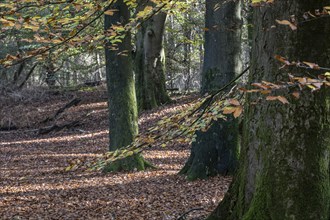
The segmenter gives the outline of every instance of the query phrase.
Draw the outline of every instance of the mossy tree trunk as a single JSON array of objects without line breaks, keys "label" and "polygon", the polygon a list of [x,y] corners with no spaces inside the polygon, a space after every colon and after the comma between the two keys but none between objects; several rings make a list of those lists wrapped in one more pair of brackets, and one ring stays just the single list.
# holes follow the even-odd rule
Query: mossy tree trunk
[{"label": "mossy tree trunk", "polygon": [[[229,190],[224,199],[208,219],[235,220],[271,220],[296,219],[303,220],[307,219],[330,220],[330,185],[329,180],[330,134],[330,111],[329,88],[323,88],[323,90],[313,93],[309,90],[302,91],[300,99],[289,99],[290,105],[284,105],[278,102],[262,101],[256,105],[248,104],[259,96],[250,94],[246,107],[240,163],[240,167]],[[252,68],[249,80],[251,82],[288,80],[288,73],[299,75],[310,74],[315,75],[320,72],[293,68],[278,69],[282,65],[274,59],[274,55],[281,55],[291,60],[315,62],[322,66],[330,66],[329,52],[330,48],[330,42],[326,36],[330,36],[330,21],[326,19],[314,19],[310,21],[301,23],[296,31],[292,31],[288,26],[276,24],[275,20],[289,19],[294,14],[299,21],[303,20],[303,12],[314,11],[330,4],[328,0],[280,0],[263,7],[254,8],[254,40],[252,50]],[[278,91],[279,96],[289,91]]]},{"label": "mossy tree trunk", "polygon": [[[202,76],[202,93],[211,92],[222,87],[231,81],[235,76],[241,72],[242,68],[242,63],[240,57],[241,27],[242,23],[241,18],[241,1],[206,0],[206,13],[205,52]],[[192,146],[191,155],[180,173],[187,175],[188,179],[193,180],[200,178],[205,178],[219,174],[233,173],[236,167],[239,146],[238,135],[238,122],[231,117],[226,121],[213,122],[211,128],[206,132],[197,132],[196,142],[193,142]]]},{"label": "mossy tree trunk", "polygon": [[[135,70],[137,94],[138,108],[140,110],[151,109],[163,104],[170,102],[170,99],[166,90],[165,69],[165,56],[163,44],[163,38],[167,13],[159,12],[144,22],[138,30],[137,37],[135,59],[134,57],[135,65]],[[137,10],[142,11],[147,6],[155,6],[155,4],[148,0],[140,0],[141,7]]]},{"label": "mossy tree trunk", "polygon": [[[126,51],[130,52],[132,49],[130,32],[128,32],[118,46],[118,50],[110,50],[110,43],[106,44],[105,52],[106,58],[106,71],[108,94],[109,99],[108,103],[109,109],[109,132],[110,144],[109,150],[112,151],[130,144],[138,133],[138,123],[137,108],[135,90],[135,84],[131,56],[120,52]],[[111,16],[105,15],[105,30],[108,30],[113,25],[118,25],[118,23],[125,25],[128,21],[130,17],[130,13],[128,7],[122,0],[118,0],[114,5],[114,7],[117,11]],[[145,168],[145,163],[141,155],[135,155],[128,158],[111,163],[105,169],[105,171],[110,171],[133,170],[133,169],[142,170]]]}]

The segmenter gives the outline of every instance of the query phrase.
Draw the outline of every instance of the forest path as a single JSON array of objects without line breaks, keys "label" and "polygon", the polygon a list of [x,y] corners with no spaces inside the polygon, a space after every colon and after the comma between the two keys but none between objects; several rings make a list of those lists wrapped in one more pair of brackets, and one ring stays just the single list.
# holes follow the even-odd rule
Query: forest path
[{"label": "forest path", "polygon": [[[170,146],[165,148],[155,147],[144,152],[144,157],[160,169],[141,172],[103,174],[99,172],[84,172],[80,171],[66,172],[64,170],[70,160],[77,158],[81,159],[95,157],[107,151],[108,141],[108,131],[107,108],[104,91],[80,92],[61,95],[38,94],[25,100],[24,95],[1,99],[2,106],[0,112],[1,124],[9,121],[16,126],[25,128],[14,131],[0,131],[0,219],[137,219],[173,220],[192,208],[203,208],[203,210],[191,212],[186,219],[200,219],[215,208],[227,189],[231,179],[230,177],[215,177],[208,180],[201,180],[190,182],[177,174],[189,155],[189,147],[180,145]],[[62,106],[74,97],[82,99],[80,104],[67,110],[56,120],[59,124],[79,118],[84,118],[78,127],[44,135],[39,135],[35,132],[43,119],[54,114]],[[141,132],[165,115],[175,111],[175,108],[190,100],[182,97],[174,104],[162,107],[152,111],[142,113],[139,122]],[[45,126],[53,125],[49,121]]]}]

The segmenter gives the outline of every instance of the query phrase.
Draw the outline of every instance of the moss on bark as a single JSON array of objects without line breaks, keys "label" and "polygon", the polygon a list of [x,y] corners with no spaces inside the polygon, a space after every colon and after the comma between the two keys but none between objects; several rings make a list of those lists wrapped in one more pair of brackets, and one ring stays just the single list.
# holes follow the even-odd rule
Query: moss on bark
[{"label": "moss on bark", "polygon": [[[330,143],[330,122],[329,87],[313,93],[309,90],[301,91],[300,99],[288,98],[290,105],[285,105],[276,102],[262,101],[255,105],[247,105],[245,109],[246,122],[243,131],[243,136],[240,167],[229,192],[214,212],[210,215],[209,219],[238,220],[250,220],[315,219],[326,220],[330,219],[330,175],[329,171]],[[296,32],[289,31],[282,26],[264,31],[273,25],[273,21],[279,17],[289,17],[293,14],[300,14],[313,8],[320,8],[328,3],[324,0],[309,1],[287,0],[282,0],[270,7],[254,8],[254,42],[252,50],[252,71],[249,79],[251,83],[263,80],[273,82],[280,80],[287,80],[287,73],[301,76],[301,70],[296,68],[279,69],[279,64],[273,59],[274,55],[279,54],[292,60],[314,60],[317,56],[318,63],[324,66],[329,66],[328,51],[330,44],[323,36],[330,34],[330,21],[313,21],[313,24],[299,26]],[[247,97],[248,102],[258,99],[258,95],[252,94]],[[276,95],[286,95],[287,91],[277,91]],[[310,70],[308,74],[318,74],[314,70]]]},{"label": "moss on bark", "polygon": [[231,118],[226,121],[222,121],[214,122],[207,132],[197,132],[196,142],[192,143],[191,155],[185,165],[179,173],[186,175],[189,180],[203,179],[220,174],[223,175],[233,174],[237,167],[238,151],[239,147],[238,128],[237,120]]},{"label": "moss on bark", "polygon": [[108,164],[104,167],[103,172],[113,172],[130,171],[134,171],[134,170],[138,171],[142,171],[146,169],[147,168],[157,168],[151,164],[147,161],[139,154],[138,155],[134,155]]},{"label": "moss on bark", "polygon": [[[134,140],[138,132],[138,118],[136,97],[135,90],[135,84],[131,56],[118,53],[120,51],[132,51],[131,38],[130,33],[126,33],[126,34],[122,41],[118,46],[118,51],[110,49],[110,43],[106,44],[105,52],[106,58],[106,70],[108,94],[109,99],[108,103],[109,109],[109,137],[110,141],[109,146],[109,150],[112,151],[128,145]],[[134,155],[134,156],[109,164],[105,169],[105,171],[137,170],[141,170],[145,169],[145,162],[141,155]],[[130,11],[127,6],[122,0],[118,0],[114,5],[116,11],[113,16],[109,16],[105,15],[105,30],[107,30],[114,24],[122,23],[123,26],[129,21],[130,15]]]},{"label": "moss on bark", "polygon": [[[239,1],[232,1],[228,2],[222,1],[206,0],[206,28],[209,29],[205,34],[205,50],[204,63],[202,75],[202,84],[201,93],[211,92],[222,87],[231,81],[242,69],[242,63],[240,59],[241,17],[240,10],[241,6]],[[238,120],[230,118],[226,121],[220,121],[214,122],[209,130],[205,132],[197,132],[196,142],[192,144],[191,154],[180,174],[187,175],[189,180],[202,179],[219,174],[225,175],[233,173],[236,167],[239,149]],[[219,9],[215,10],[217,5],[224,3]],[[223,27],[221,30],[214,27]]]}]

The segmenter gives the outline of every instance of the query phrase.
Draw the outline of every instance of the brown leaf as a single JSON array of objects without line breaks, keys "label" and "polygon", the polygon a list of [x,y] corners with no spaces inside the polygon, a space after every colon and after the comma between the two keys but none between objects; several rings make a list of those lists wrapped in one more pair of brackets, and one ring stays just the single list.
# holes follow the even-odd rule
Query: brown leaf
[{"label": "brown leaf", "polygon": [[271,101],[276,100],[277,100],[277,96],[267,96],[266,99],[267,100]]},{"label": "brown leaf", "polygon": [[296,91],[291,94],[297,99],[301,98],[300,97],[300,93],[297,91]]}]

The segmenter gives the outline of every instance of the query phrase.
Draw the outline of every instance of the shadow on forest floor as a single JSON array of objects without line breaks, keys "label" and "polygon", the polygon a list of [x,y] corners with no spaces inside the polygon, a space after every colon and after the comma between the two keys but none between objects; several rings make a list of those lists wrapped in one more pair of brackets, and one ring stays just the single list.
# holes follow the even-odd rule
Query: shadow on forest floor
[{"label": "shadow on forest floor", "polygon": [[[37,129],[40,121],[53,113],[71,99],[73,96],[58,96],[37,102],[29,103],[24,102],[24,107],[14,104],[5,106],[1,111],[1,117],[10,117],[16,124],[20,124],[24,128],[14,131],[0,132],[0,219],[13,219],[14,217],[22,219],[82,219],[175,219],[189,209],[201,207],[205,210],[192,213],[189,219],[200,219],[213,209],[222,198],[231,180],[229,177],[214,177],[207,181],[203,180],[189,182],[182,176],[176,175],[189,155],[189,147],[180,145],[166,148],[156,147],[144,151],[145,158],[156,165],[158,169],[141,172],[103,174],[99,172],[65,172],[64,168],[68,165],[69,160],[80,158],[95,157],[107,151],[108,140],[106,104],[100,91],[86,94],[82,93],[74,94],[83,100],[80,105],[69,109],[59,118],[59,122],[73,119],[94,111],[94,113],[83,119],[83,123],[79,127],[45,135],[39,135],[33,130]],[[173,108],[190,99],[183,99],[168,106],[164,106],[156,110],[142,113],[140,117],[140,127],[142,131],[165,115],[173,112]],[[29,118],[29,122],[18,122]],[[51,122],[41,126],[49,126]]]}]

